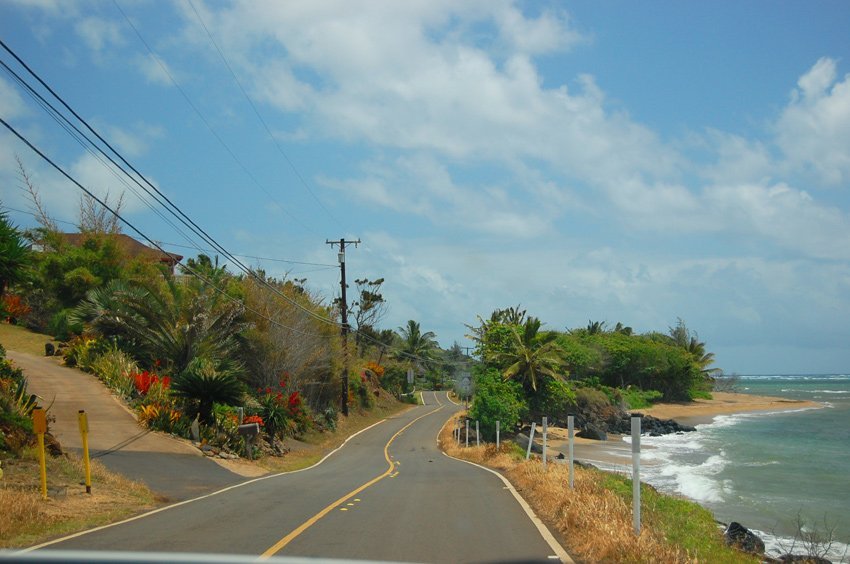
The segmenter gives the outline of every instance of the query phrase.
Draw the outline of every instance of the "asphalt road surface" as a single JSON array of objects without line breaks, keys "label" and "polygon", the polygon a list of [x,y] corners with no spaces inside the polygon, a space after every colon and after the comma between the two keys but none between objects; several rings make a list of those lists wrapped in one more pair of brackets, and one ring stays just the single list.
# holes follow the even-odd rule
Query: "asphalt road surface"
[{"label": "asphalt road surface", "polygon": [[293,556],[416,562],[556,561],[567,556],[555,542],[548,542],[501,479],[488,471],[442,455],[435,440],[440,429],[458,406],[449,401],[445,392],[423,392],[426,404],[401,413],[353,437],[339,450],[316,467],[302,471],[259,478],[198,499],[181,503],[124,523],[65,539],[40,549],[144,551]]}]

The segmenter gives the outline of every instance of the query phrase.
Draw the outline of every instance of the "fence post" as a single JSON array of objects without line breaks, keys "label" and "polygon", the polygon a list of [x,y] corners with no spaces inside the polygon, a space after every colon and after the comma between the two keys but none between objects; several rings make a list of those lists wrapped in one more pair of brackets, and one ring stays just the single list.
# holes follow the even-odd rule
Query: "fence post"
[{"label": "fence post", "polygon": [[496,445],[498,451],[500,447],[500,423],[497,419],[496,424]]},{"label": "fence post", "polygon": [[574,489],[574,453],[573,449],[574,441],[574,415],[568,415],[568,454],[569,476],[569,485],[570,489]]},{"label": "fence post", "polygon": [[526,459],[527,461],[530,457],[530,455],[532,447],[534,434],[536,423],[532,422],[527,450]]},{"label": "fence post", "polygon": [[547,467],[547,432],[548,428],[547,421],[547,417],[543,415],[542,422],[542,452],[543,470],[545,471]]},{"label": "fence post", "polygon": [[480,445],[479,426],[479,422],[480,421],[476,420],[476,446],[479,447]]},{"label": "fence post", "polygon": [[465,421],[465,447],[469,448],[469,421],[467,418]]},{"label": "fence post", "polygon": [[633,526],[635,535],[639,535],[641,526],[640,505],[640,477],[639,473],[640,461],[640,447],[641,421],[641,417],[631,417],[632,450],[633,474],[632,478],[633,484]]}]

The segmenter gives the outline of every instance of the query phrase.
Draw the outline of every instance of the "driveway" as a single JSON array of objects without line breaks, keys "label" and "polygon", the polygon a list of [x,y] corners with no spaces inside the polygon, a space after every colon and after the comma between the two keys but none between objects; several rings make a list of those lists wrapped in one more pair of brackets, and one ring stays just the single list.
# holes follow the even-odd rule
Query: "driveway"
[{"label": "driveway", "polygon": [[59,365],[59,358],[38,356],[8,350],[6,356],[23,369],[28,379],[28,391],[42,397],[42,405],[51,405],[50,414],[57,419],[50,424],[51,433],[58,439],[64,449],[81,451],[82,445],[78,425],[78,410],[85,410],[88,414],[90,455],[111,470],[134,480],[143,482],[154,491],[169,500],[179,501],[243,481],[243,477],[227,470],[207,458],[191,445],[164,434],[150,431],[140,426],[132,412],[111,394],[106,386],[91,374]]}]

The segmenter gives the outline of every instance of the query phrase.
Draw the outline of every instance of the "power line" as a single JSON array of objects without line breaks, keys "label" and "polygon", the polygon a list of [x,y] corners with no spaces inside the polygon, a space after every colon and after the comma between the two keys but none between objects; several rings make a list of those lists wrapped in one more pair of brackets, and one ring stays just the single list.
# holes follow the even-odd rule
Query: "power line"
[{"label": "power line", "polygon": [[213,36],[196,7],[192,0],[187,0],[197,19],[235,82],[276,148],[288,164],[302,185],[309,193],[317,203],[334,222],[341,226],[340,222],[327,208],[321,201],[301,174],[293,162],[280,145],[266,122],[234,71],[227,58]]},{"label": "power line", "polygon": [[[131,164],[36,73],[4,42],[0,39],[0,45],[31,75],[126,166],[137,175],[132,175],[120,165],[83,132],[73,124],[4,63],[3,64],[30,93],[35,96],[42,108],[76,140],[89,150],[84,140],[100,153],[129,178],[184,225],[220,252],[248,276],[253,278],[286,301],[318,321],[340,327],[346,326],[327,317],[317,314],[281,292],[246,266],[208,234],[189,217]],[[4,120],[0,119],[5,127],[64,176],[157,249],[166,254],[159,244],[150,239],[99,198],[84,187],[33,145]],[[411,360],[429,361],[429,359],[410,354],[390,345],[386,349],[395,350]],[[294,328],[286,326],[261,315],[272,323],[303,334],[308,334]],[[364,334],[363,339],[384,347],[380,341]],[[203,280],[199,274],[181,263],[184,269]],[[188,239],[186,235],[169,220],[160,215],[166,221]],[[117,173],[98,157],[101,163],[111,170],[113,174]],[[68,123],[67,128],[62,122]],[[309,333],[316,336],[322,335]]]},{"label": "power line", "polygon": [[[169,255],[165,250],[128,220],[122,216],[75,179],[1,117],[0,123],[58,172],[99,204],[152,246],[164,254]],[[207,284],[230,301],[237,303],[253,313],[275,325],[307,336],[326,337],[320,333],[306,332],[280,323],[257,311],[246,307],[240,300],[229,295],[210,280],[189,266],[178,262],[183,269]]]},{"label": "power line", "polygon": [[[235,265],[247,275],[254,278],[285,300],[314,318],[326,323],[337,326],[337,322],[329,318],[317,314],[279,291],[246,266],[208,234],[190,218],[130,163],[84,119],[75,111],[36,73],[9,47],[0,39],[0,45],[16,59],[32,76],[102,143],[137,175],[137,179],[124,169],[83,133],[74,126],[74,130],[81,135],[113,164],[148,194],[156,200],[181,222],[210,245],[217,249]],[[138,179],[144,180],[149,189],[145,187]],[[161,199],[160,201],[151,191],[152,189]],[[51,104],[50,108],[59,113]],[[163,200],[168,203],[168,207],[164,204]],[[66,117],[61,116],[69,123]]]},{"label": "power line", "polygon": [[150,55],[180,93],[186,102],[192,109],[214,137],[236,163],[251,180],[259,188],[293,220],[309,231],[318,234],[310,226],[302,221],[278,201],[274,197],[247,167],[218,133],[195,104],[191,100],[186,92],[144,38],[141,33],[119,4],[117,0],[113,0],[113,3],[125,19],[136,35],[148,51]]}]

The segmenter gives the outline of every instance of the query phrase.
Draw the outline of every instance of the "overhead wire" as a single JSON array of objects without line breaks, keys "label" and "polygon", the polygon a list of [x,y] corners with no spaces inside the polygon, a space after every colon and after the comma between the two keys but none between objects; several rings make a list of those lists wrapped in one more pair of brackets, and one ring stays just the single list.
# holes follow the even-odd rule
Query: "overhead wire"
[{"label": "overhead wire", "polygon": [[192,0],[187,0],[198,21],[236,84],[257,118],[262,125],[275,147],[290,167],[301,184],[313,198],[322,209],[338,226],[342,226],[341,223],[320,200],[288,155],[283,149],[241,82],[229,62],[223,51],[207,26]]},{"label": "overhead wire", "polygon": [[[93,147],[158,203],[194,233],[199,236],[229,259],[235,266],[285,300],[318,321],[339,327],[343,325],[325,316],[319,315],[282,293],[245,265],[216,241],[200,227],[132,165],[36,73],[0,38],[0,45],[31,75],[125,165],[134,172],[136,176],[130,174],[101,148],[40,95],[3,62],[3,67],[12,72],[18,82],[34,95],[40,106],[76,140],[89,150],[83,139]],[[84,187],[31,143],[4,120],[0,119],[1,123],[43,159],[102,206],[161,252],[168,254],[162,247],[144,234],[94,194]],[[424,361],[431,360],[418,356],[409,354],[394,346],[388,346],[367,334],[360,334],[361,338],[386,349],[397,351],[399,355],[413,360]],[[308,333],[286,326],[266,317],[272,323],[300,333],[321,336],[320,334]],[[157,212],[164,219],[191,242],[191,239],[172,223]],[[198,276],[191,268],[181,263],[181,267]],[[99,161],[116,175],[118,174],[98,157]],[[138,179],[142,179],[153,192],[144,186]],[[328,267],[333,265],[322,265]]]},{"label": "overhead wire", "polygon": [[121,7],[117,0],[113,0],[113,3],[162,71],[169,79],[208,130],[234,161],[259,189],[263,192],[275,203],[279,206],[282,211],[294,221],[312,233],[319,235],[315,230],[292,213],[275,198],[248,168],[219,134],[209,121],[191,99],[167,67],[156,54],[131,19]]},{"label": "overhead wire", "polygon": [[[279,291],[245,265],[201,228],[130,163],[83,118],[72,108],[34,71],[7,45],[0,38],[0,45],[16,59],[27,71],[31,75],[102,143],[138,176],[137,178],[125,170],[91,140],[87,138],[92,145],[111,162],[148,194],[155,199],[182,223],[225,256],[239,269],[249,276],[253,277],[272,291],[296,307],[318,320],[341,328],[341,323],[324,316],[319,315]],[[138,179],[143,180],[147,187],[142,184]],[[167,207],[162,201],[169,203]],[[155,196],[153,192],[160,197]]]},{"label": "overhead wire", "polygon": [[[0,123],[54,169],[112,214],[151,246],[166,255],[172,256],[132,223],[84,186],[31,142],[27,138],[11,125],[1,116]],[[183,269],[207,284],[227,299],[242,306],[249,311],[275,325],[307,336],[328,337],[319,333],[307,332],[281,323],[257,311],[247,307],[244,303],[237,298],[231,296],[202,274],[188,265],[177,261]]]},{"label": "overhead wire", "polygon": [[[192,242],[191,238],[177,226],[147,199],[138,192],[125,178],[118,174],[116,170],[105,162],[98,147],[74,124],[21,77],[3,61],[0,61],[0,66],[20,85],[24,88],[26,93],[84,149],[103,166],[122,184],[153,212],[188,241]],[[111,164],[116,165],[110,158]]]}]

